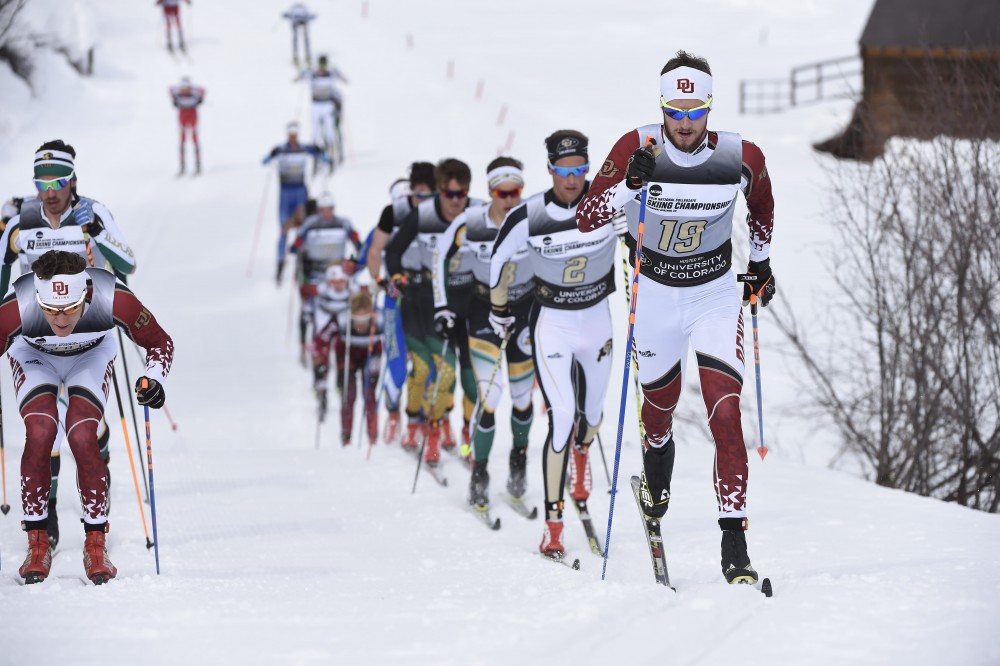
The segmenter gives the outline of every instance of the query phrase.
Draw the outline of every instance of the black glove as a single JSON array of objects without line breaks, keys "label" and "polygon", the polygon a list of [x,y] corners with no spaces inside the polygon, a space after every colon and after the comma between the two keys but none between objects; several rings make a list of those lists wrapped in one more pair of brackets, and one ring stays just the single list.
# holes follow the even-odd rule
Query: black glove
[{"label": "black glove", "polygon": [[759,262],[749,261],[747,275],[744,279],[743,298],[744,307],[749,303],[750,295],[755,294],[761,306],[766,307],[776,293],[776,284],[769,263],[769,258]]},{"label": "black glove", "polygon": [[162,385],[157,381],[153,379],[145,377],[141,377],[136,382],[135,389],[137,396],[137,402],[141,405],[146,405],[154,409],[158,409],[162,407],[165,401],[165,395]]},{"label": "black glove", "polygon": [[280,153],[281,152],[279,147],[274,147],[270,154],[270,157],[273,158],[277,157]]},{"label": "black glove", "polygon": [[445,338],[451,335],[455,326],[456,320],[456,316],[454,312],[446,307],[440,307],[435,309],[434,320],[434,327],[436,334],[440,337]]},{"label": "black glove", "polygon": [[100,218],[95,215],[93,219],[82,227],[83,231],[92,238],[96,238],[99,234],[103,232],[105,228]]},{"label": "black glove", "polygon": [[655,145],[655,139],[650,145],[636,150],[629,159],[627,167],[626,182],[626,186],[630,189],[636,190],[641,188],[643,184],[649,181],[653,174],[655,166],[655,159],[652,153],[652,145]]}]

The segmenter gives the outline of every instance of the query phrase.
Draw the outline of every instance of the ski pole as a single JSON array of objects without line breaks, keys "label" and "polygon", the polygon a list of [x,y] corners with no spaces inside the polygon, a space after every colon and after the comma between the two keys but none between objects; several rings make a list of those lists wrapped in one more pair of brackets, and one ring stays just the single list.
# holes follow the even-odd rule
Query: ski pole
[{"label": "ski pole", "polygon": [[10,506],[7,502],[6,491],[5,462],[5,455],[3,431],[2,406],[2,395],[0,395],[0,476],[2,476],[2,493],[3,499],[0,505],[0,511],[3,515],[7,515],[10,510]]},{"label": "ski pole", "polygon": [[[627,338],[625,353],[624,372],[620,403],[618,430],[616,444],[609,511],[608,526],[606,536],[602,569],[602,581],[606,576],[606,570],[610,549],[610,541],[615,500],[617,491],[617,483],[623,434],[627,393],[627,383],[631,360],[631,355],[638,290],[638,281],[640,273],[642,244],[644,231],[645,215],[648,192],[648,182],[644,182],[641,189],[640,205],[634,267],[631,282],[632,287]],[[646,148],[650,147],[652,140],[649,136],[646,141]]]},{"label": "ski pole", "polygon": [[[371,379],[371,362],[374,349],[376,326],[375,312],[373,307],[370,326],[366,360],[362,374],[362,385],[359,392],[362,393],[362,411],[361,415],[362,427],[367,428],[367,417],[370,412],[367,398],[368,390],[368,384]],[[358,435],[358,447],[361,448],[361,428],[359,428]],[[374,444],[374,439],[370,439],[368,455],[370,458],[371,448]]]},{"label": "ski pole", "polygon": [[[509,329],[500,343],[499,354],[490,374],[485,391],[487,395],[490,391],[497,373],[504,357],[505,352],[511,333]],[[478,430],[480,423],[484,407],[485,397],[481,395],[476,405],[475,418],[471,420],[474,425],[470,430],[470,444]],[[461,453],[463,457],[468,456],[471,451],[471,445],[463,443]]]},{"label": "ski pole", "polygon": [[[640,441],[644,441],[645,437],[644,425],[642,421],[642,395],[639,384],[637,368],[637,360],[633,358],[632,367],[634,371],[633,376],[634,391],[640,437]],[[622,258],[622,264],[625,281],[625,287],[624,294],[627,302],[631,303],[630,292],[630,280],[628,264],[628,249],[623,237],[621,238]]]},{"label": "ski pole", "polygon": [[[411,494],[415,494],[427,439],[426,435],[422,440],[420,449],[418,455],[418,462],[411,492]],[[433,417],[434,408],[437,399],[442,372],[436,369],[436,377],[434,382],[430,404],[430,412],[429,416]],[[442,367],[446,361],[450,341],[450,337],[445,337],[441,355],[441,361]]]},{"label": "ski pole", "polygon": [[[759,343],[757,310],[758,300],[757,295],[751,291],[749,298],[751,314],[753,334],[753,341],[756,382],[756,395],[758,415],[759,437],[759,446],[756,450],[763,461],[768,452],[768,448],[764,444],[761,385],[761,377]],[[754,281],[752,276],[745,274],[738,275],[738,281],[743,282],[747,282]]]},{"label": "ski pole", "polygon": [[163,411],[171,427],[172,431],[177,431],[178,427],[176,423],[173,419],[166,405],[163,406]]},{"label": "ski pole", "polygon": [[[144,405],[145,428],[146,438],[146,447],[149,481],[151,514],[153,533],[154,552],[157,576],[160,574],[160,570],[156,514],[153,466],[150,429],[149,405]],[[143,377],[141,386],[145,390],[148,386],[148,381]]]},{"label": "ski pole", "polygon": [[262,197],[257,220],[252,238],[252,242],[248,264],[247,273],[247,277],[251,277],[256,253],[256,250],[264,216],[271,178],[274,170],[273,168],[268,168],[264,186],[262,192]]},{"label": "ski pole", "polygon": [[[132,386],[130,379],[128,370],[123,337],[121,329],[117,329],[122,356],[123,368],[125,376],[125,386]],[[141,445],[138,439],[139,430],[133,401],[129,400],[134,429],[137,437],[136,447],[141,461]],[[148,488],[146,485],[145,476],[143,476],[143,486],[145,491],[146,501],[148,504],[149,498]],[[123,424],[124,422],[124,414],[122,413]],[[131,451],[129,451],[130,459],[131,461]]]},{"label": "ski pole", "polygon": [[352,401],[349,405],[348,403],[348,379],[350,378],[352,385],[354,377],[350,372],[352,333],[352,324],[349,308],[346,319],[346,338],[344,355],[343,380],[341,388],[341,425],[343,430],[347,415],[350,415],[350,422],[353,428],[354,405]]},{"label": "ski pole", "polygon": [[[135,462],[132,454],[120,392],[115,368],[112,373],[113,384],[120,415],[120,419],[125,441],[128,458],[141,517],[145,536],[147,550],[155,545],[150,541],[149,534],[146,524],[143,505],[139,490],[139,486],[135,468]],[[139,459],[141,460],[141,448]],[[155,539],[155,528],[154,530],[154,541]]]}]

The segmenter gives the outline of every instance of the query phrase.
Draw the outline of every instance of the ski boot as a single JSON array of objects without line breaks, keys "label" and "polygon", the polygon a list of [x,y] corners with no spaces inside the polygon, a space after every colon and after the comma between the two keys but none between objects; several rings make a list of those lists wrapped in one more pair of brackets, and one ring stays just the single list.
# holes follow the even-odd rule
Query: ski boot
[{"label": "ski boot", "polygon": [[415,419],[410,419],[407,424],[407,429],[406,434],[401,444],[404,450],[416,451],[419,447],[421,438],[424,436],[424,424]]},{"label": "ski boot", "polygon": [[758,575],[751,565],[747,550],[745,531],[747,523],[745,518],[720,518],[718,522],[722,531],[721,550],[721,561],[722,571],[728,583],[755,584],[758,580]]},{"label": "ski boot", "polygon": [[19,575],[25,579],[25,584],[32,584],[42,582],[49,574],[51,565],[52,549],[49,543],[48,536],[45,528],[26,530],[28,538],[28,551],[24,562],[19,569]]},{"label": "ski boot", "polygon": [[509,462],[509,477],[507,483],[507,492],[514,498],[519,498],[523,497],[526,491],[526,457],[527,447],[521,448],[513,448],[510,453]]},{"label": "ski boot", "polygon": [[539,550],[544,556],[556,559],[561,559],[565,554],[565,549],[561,541],[561,536],[564,523],[560,520],[547,520]]},{"label": "ski boot", "polygon": [[400,435],[400,415],[399,411],[389,411],[383,434],[383,440],[386,445],[389,445],[397,441]]},{"label": "ski boot", "polygon": [[429,467],[435,467],[439,464],[440,458],[440,451],[439,447],[441,436],[442,425],[440,421],[434,421],[430,423],[427,431],[424,461]]},{"label": "ski boot", "polygon": [[85,542],[83,551],[84,555],[83,560],[87,577],[96,585],[104,584],[116,576],[117,570],[108,557],[105,535],[108,528],[108,523],[101,525],[86,525]]},{"label": "ski boot", "polygon": [[487,510],[489,503],[488,497],[489,475],[487,469],[487,461],[474,461],[470,480],[469,495],[469,503],[481,510]]},{"label": "ski boot", "polygon": [[454,451],[457,444],[453,436],[450,420],[447,417],[440,422],[441,440],[441,448],[447,451]]},{"label": "ski boot", "polygon": [[647,447],[644,453],[643,460],[644,469],[641,478],[641,496],[643,503],[643,511],[648,517],[660,519],[664,516],[668,508],[670,496],[670,485],[674,461],[675,447],[672,437],[665,445],[659,448]]},{"label": "ski boot", "polygon": [[589,445],[585,444],[577,445],[570,445],[570,470],[569,486],[571,498],[577,502],[585,502],[589,497],[592,486],[591,468],[589,458]]}]

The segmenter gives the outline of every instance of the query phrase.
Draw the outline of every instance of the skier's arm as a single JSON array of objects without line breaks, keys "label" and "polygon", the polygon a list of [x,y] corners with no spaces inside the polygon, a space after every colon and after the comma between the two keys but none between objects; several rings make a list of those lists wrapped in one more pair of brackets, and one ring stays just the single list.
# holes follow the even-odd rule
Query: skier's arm
[{"label": "skier's arm", "polygon": [[403,272],[402,259],[403,254],[417,236],[419,225],[419,212],[415,209],[405,218],[396,234],[385,248],[385,259],[387,271],[390,276]]},{"label": "skier's arm", "polygon": [[384,208],[381,215],[376,228],[373,233],[372,240],[367,253],[367,261],[368,269],[373,279],[377,282],[381,271],[382,263],[382,253],[386,246],[392,233],[394,222],[393,207],[390,205]]},{"label": "skier's arm", "polygon": [[146,349],[146,364],[144,376],[162,383],[169,372],[173,358],[173,343],[171,338],[160,326],[150,311],[146,309],[128,288],[117,283],[113,303],[113,316],[116,325],[122,329],[131,340]]},{"label": "skier's arm", "polygon": [[94,232],[92,236],[102,254],[107,260],[115,273],[127,275],[133,273],[136,268],[136,262],[131,249],[106,206],[98,202],[93,202],[94,221],[89,229]]},{"label": "skier's arm", "polygon": [[308,145],[304,146],[305,150],[310,153],[313,157],[318,159],[328,164],[332,163],[329,156],[324,153],[320,148],[313,144]]},{"label": "skier's arm", "polygon": [[273,159],[279,155],[281,151],[279,146],[275,146],[269,154],[269,155],[264,158],[261,165],[266,165],[270,163]]},{"label": "skier's arm", "polygon": [[491,303],[495,308],[504,308],[507,304],[507,286],[503,279],[505,265],[528,241],[530,234],[527,203],[523,203],[509,212],[504,221],[498,233],[493,250],[490,269]]},{"label": "skier's arm", "polygon": [[459,248],[460,243],[464,239],[467,219],[466,213],[462,211],[438,237],[436,247],[432,272],[432,289],[435,308],[447,307],[447,268],[449,260]]},{"label": "skier's arm", "polygon": [[6,294],[10,285],[11,271],[12,264],[17,261],[20,250],[17,242],[19,234],[19,215],[16,215],[9,223],[0,237],[0,247],[4,247],[4,254],[2,266],[0,269],[0,295]]},{"label": "skier's arm", "polygon": [[754,143],[743,141],[742,187],[748,208],[747,222],[749,229],[750,261],[759,262],[768,258],[773,227],[774,205],[771,183],[762,152]]},{"label": "skier's arm", "polygon": [[4,345],[0,355],[6,352],[21,333],[21,319],[17,299],[15,294],[12,290],[11,294],[7,294],[0,305],[0,341]]},{"label": "skier's arm", "polygon": [[637,132],[633,131],[624,135],[617,141],[595,177],[587,194],[577,208],[576,215],[578,229],[582,232],[594,231],[612,220],[614,213],[635,196],[635,192],[627,187],[624,179],[627,171],[629,159],[635,150],[641,147],[640,140]]}]

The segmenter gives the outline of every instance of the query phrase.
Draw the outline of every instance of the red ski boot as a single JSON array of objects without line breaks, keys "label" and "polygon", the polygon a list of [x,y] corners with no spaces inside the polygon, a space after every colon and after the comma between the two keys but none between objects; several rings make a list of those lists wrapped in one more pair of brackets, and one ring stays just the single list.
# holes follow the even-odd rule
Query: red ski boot
[{"label": "red ski boot", "polygon": [[27,531],[28,541],[28,551],[24,562],[19,569],[19,575],[25,579],[25,584],[32,584],[42,582],[49,575],[51,564],[52,550],[49,543],[47,531],[43,529]]},{"label": "red ski boot", "polygon": [[442,450],[453,451],[457,445],[453,435],[450,419],[446,418],[441,421],[439,426],[441,434],[440,441]]},{"label": "red ski boot", "polygon": [[406,434],[401,444],[404,449],[411,450],[418,450],[421,439],[424,434],[423,424],[415,420],[410,420],[407,424],[407,429]]},{"label": "red ski boot", "polygon": [[561,536],[563,528],[563,524],[562,520],[546,520],[546,525],[541,543],[539,548],[541,553],[547,557],[555,559],[561,559],[565,554],[565,549],[561,541]]},{"label": "red ski boot", "polygon": [[398,440],[400,436],[400,415],[398,411],[394,412],[389,412],[383,433],[383,440],[386,445],[392,444]]},{"label": "red ski boot", "polygon": [[439,445],[441,437],[442,426],[441,422],[435,421],[430,424],[427,433],[427,438],[425,450],[424,462],[430,467],[435,467],[439,464],[440,458],[440,454]]},{"label": "red ski boot", "polygon": [[105,531],[86,531],[83,560],[87,577],[96,585],[104,584],[117,575],[117,569],[109,559],[106,546],[105,533],[108,524],[105,524]]}]

